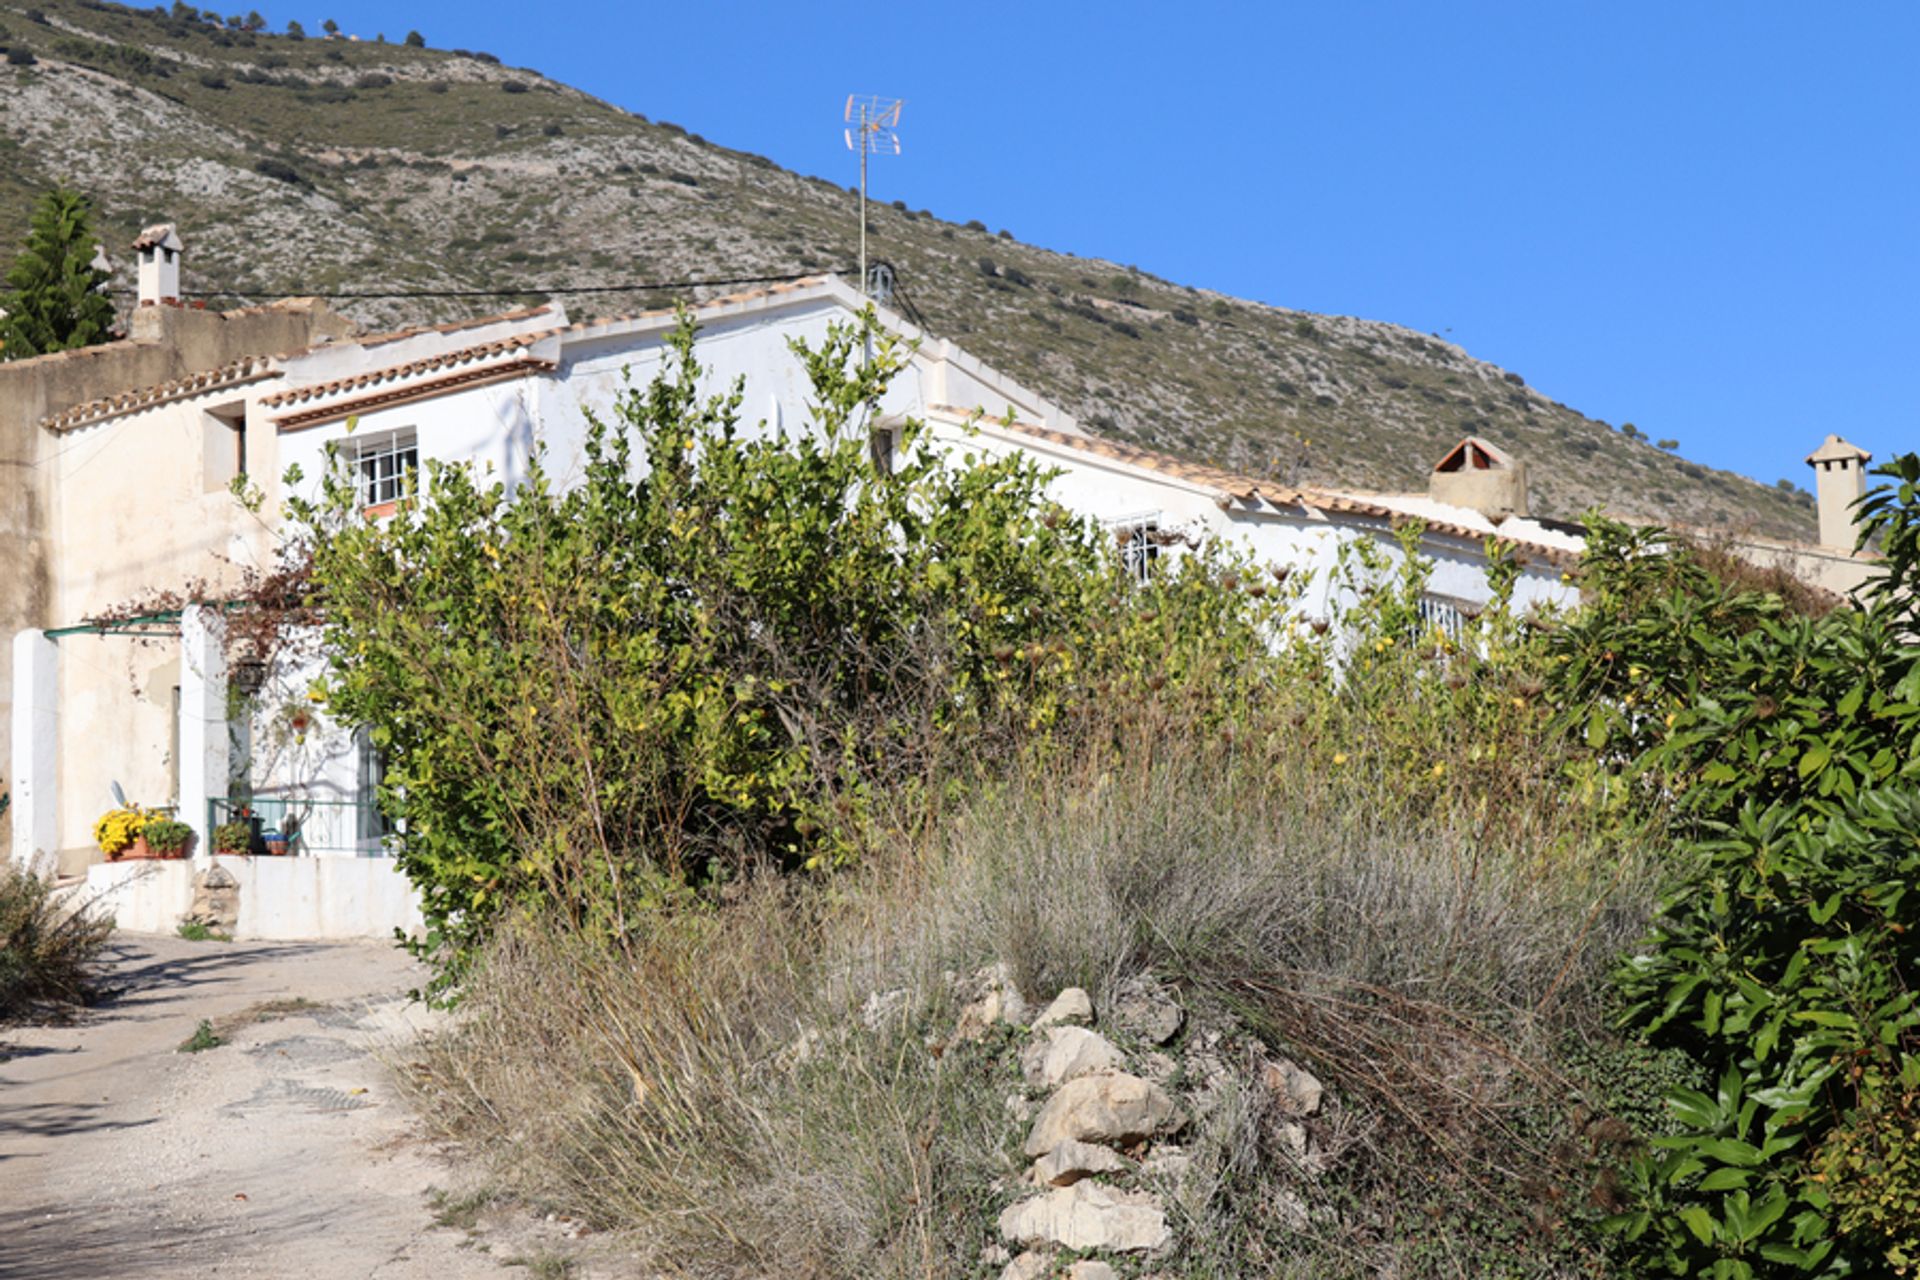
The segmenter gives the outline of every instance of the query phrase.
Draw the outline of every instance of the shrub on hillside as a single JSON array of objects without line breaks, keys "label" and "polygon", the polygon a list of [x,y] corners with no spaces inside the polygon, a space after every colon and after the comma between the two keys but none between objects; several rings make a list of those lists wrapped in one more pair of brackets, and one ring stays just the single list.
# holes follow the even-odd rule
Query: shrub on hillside
[{"label": "shrub on hillside", "polygon": [[279,181],[298,186],[309,185],[304,176],[289,163],[272,157],[263,157],[255,161],[253,168],[256,173]]}]

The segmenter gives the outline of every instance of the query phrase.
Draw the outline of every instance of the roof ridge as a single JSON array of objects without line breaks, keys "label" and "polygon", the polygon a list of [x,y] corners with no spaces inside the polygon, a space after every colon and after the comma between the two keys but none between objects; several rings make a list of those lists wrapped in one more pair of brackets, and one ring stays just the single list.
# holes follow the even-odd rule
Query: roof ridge
[{"label": "roof ridge", "polygon": [[[748,302],[765,297],[821,286],[832,278],[832,273],[823,273],[686,304],[688,309],[695,312]],[[586,330],[675,314],[680,308],[676,306],[654,308],[613,316],[593,317],[567,325],[568,332],[581,332]]]},{"label": "roof ridge", "polygon": [[496,323],[508,323],[553,311],[554,303],[550,300],[535,306],[518,308],[504,312],[462,320],[450,321],[434,325],[421,325],[350,339],[365,349],[431,333],[448,334]]}]

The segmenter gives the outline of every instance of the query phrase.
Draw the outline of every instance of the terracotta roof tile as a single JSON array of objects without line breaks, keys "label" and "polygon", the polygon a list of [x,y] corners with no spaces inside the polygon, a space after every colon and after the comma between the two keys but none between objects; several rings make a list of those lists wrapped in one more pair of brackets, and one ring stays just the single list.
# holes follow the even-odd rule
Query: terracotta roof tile
[{"label": "terracotta roof tile", "polygon": [[55,432],[67,431],[111,417],[224,388],[246,384],[272,375],[278,368],[268,357],[244,357],[225,365],[150,386],[83,403],[42,419],[41,426]]},{"label": "terracotta roof tile", "polygon": [[171,238],[179,244],[175,223],[167,222],[145,227],[132,243],[131,248],[137,251],[161,245]]},{"label": "terracotta roof tile", "polygon": [[270,409],[280,409],[452,367],[470,364],[531,347],[540,341],[564,332],[558,327],[512,335],[486,343],[424,357],[404,364],[388,366],[349,377],[287,389],[262,398],[262,405]]}]

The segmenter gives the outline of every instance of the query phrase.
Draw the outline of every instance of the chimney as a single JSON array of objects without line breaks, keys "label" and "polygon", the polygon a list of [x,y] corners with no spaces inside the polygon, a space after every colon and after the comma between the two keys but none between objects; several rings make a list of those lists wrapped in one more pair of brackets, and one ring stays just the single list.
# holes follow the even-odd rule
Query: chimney
[{"label": "chimney", "polygon": [[1526,468],[1497,447],[1478,437],[1468,437],[1455,446],[1434,468],[1430,475],[1429,494],[1435,501],[1476,510],[1495,520],[1528,514],[1528,492]]},{"label": "chimney", "polygon": [[1821,546],[1853,552],[1858,540],[1852,506],[1865,492],[1866,464],[1871,461],[1872,454],[1830,433],[1820,447],[1806,458],[1806,463],[1815,470],[1820,542]]},{"label": "chimney", "polygon": [[179,278],[182,243],[173,224],[163,223],[146,228],[133,243],[138,265],[138,306],[180,306]]}]

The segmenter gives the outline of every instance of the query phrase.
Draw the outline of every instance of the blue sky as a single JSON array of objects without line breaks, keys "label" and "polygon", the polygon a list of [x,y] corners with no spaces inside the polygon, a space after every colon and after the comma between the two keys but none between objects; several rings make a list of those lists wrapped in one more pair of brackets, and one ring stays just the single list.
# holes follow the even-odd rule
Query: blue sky
[{"label": "blue sky", "polygon": [[1681,454],[1769,481],[1784,476],[1811,487],[1803,456],[1834,430],[1877,454],[1920,447],[1912,356],[1920,336],[1920,146],[1919,6],[1909,4],[1408,2],[1101,4],[677,3],[320,0],[328,9],[265,9],[275,26],[333,18],[362,37],[419,27],[432,46],[484,49],[632,109],[807,172],[852,181],[838,114],[850,90],[905,98],[902,157],[880,162],[874,193],[958,220],[976,218],[1038,245],[1116,260],[1173,280],[1293,307],[1386,320],[1442,334],[1588,414],[1681,441]]}]

